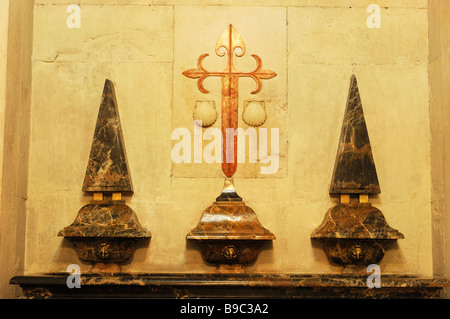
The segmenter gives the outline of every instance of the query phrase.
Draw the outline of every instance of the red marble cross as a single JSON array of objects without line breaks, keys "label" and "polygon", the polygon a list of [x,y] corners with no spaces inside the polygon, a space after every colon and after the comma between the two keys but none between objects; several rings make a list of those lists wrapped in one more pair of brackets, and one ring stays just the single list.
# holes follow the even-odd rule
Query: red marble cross
[{"label": "red marble cross", "polygon": [[[214,76],[222,77],[222,131],[223,141],[222,170],[227,177],[231,177],[235,174],[237,167],[237,134],[235,134],[233,139],[227,138],[227,129],[236,129],[238,125],[238,81],[239,77],[250,77],[256,81],[257,86],[255,90],[250,93],[255,94],[259,93],[262,88],[262,84],[261,79],[269,79],[278,75],[274,72],[269,70],[262,70],[262,59],[257,55],[253,54],[257,64],[255,70],[248,72],[240,72],[235,70],[233,66],[233,57],[234,53],[238,57],[242,57],[245,53],[245,45],[240,35],[232,25],[230,24],[220,37],[216,45],[215,51],[218,56],[223,57],[226,53],[228,58],[227,65],[224,71],[212,72],[207,70],[203,67],[202,62],[209,54],[203,54],[198,58],[197,65],[197,69],[189,69],[182,74],[192,79],[198,79],[197,84],[199,90],[203,93],[210,93],[203,87],[203,82],[207,77]],[[234,52],[237,48],[241,49],[239,53]],[[226,52],[221,52],[220,48],[224,48]]]}]

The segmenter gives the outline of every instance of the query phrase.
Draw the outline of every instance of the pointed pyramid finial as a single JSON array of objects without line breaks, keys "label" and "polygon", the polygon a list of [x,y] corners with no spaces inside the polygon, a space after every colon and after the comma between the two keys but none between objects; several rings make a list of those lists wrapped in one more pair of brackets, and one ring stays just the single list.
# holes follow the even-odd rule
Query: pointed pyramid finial
[{"label": "pointed pyramid finial", "polygon": [[358,87],[357,83],[356,76],[352,75],[348,99],[338,149],[332,181],[330,188],[330,194],[380,194],[380,188],[371,148]]},{"label": "pointed pyramid finial", "polygon": [[119,115],[113,83],[107,79],[105,83],[100,107],[91,148],[90,155],[82,190],[86,192],[133,192],[132,184],[125,149]]}]

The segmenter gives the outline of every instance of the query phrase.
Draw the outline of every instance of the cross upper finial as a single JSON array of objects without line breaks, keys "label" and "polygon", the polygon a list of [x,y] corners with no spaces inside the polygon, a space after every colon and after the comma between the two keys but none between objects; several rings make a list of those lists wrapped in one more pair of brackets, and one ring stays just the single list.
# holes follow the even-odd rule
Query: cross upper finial
[{"label": "cross upper finial", "polygon": [[[252,53],[252,57],[256,60],[256,68],[250,72],[242,72],[236,71],[233,67],[233,54],[236,49],[240,49],[240,53],[234,53],[238,57],[242,57],[246,51],[245,45],[241,36],[234,27],[230,24],[226,30],[222,34],[216,44],[215,51],[218,56],[223,57],[226,53],[228,58],[227,65],[224,71],[214,72],[206,70],[203,66],[203,61],[209,54],[204,54],[200,55],[197,61],[197,69],[190,69],[181,73],[189,78],[198,79],[197,85],[199,90],[203,93],[209,93],[209,90],[205,89],[202,82],[209,76],[217,76],[222,77],[226,76],[247,77],[251,77],[256,81],[257,85],[256,89],[250,93],[255,94],[259,93],[262,88],[262,84],[261,79],[269,79],[274,77],[278,74],[269,70],[262,70],[262,59],[257,55]],[[225,48],[226,52],[221,52],[221,48]]]}]

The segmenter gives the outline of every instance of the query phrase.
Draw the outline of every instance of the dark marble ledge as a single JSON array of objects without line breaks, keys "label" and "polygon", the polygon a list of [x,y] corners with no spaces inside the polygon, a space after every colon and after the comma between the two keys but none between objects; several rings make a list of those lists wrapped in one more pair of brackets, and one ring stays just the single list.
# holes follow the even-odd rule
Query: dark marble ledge
[{"label": "dark marble ledge", "polygon": [[[201,285],[206,286],[244,286],[277,287],[318,287],[325,288],[329,287],[340,288],[367,288],[367,279],[370,274],[364,275],[288,274],[262,273],[255,274],[241,273],[236,274],[204,273],[126,273],[104,274],[87,273],[81,275],[81,285],[92,286],[112,285],[117,286],[160,286],[164,285],[177,286]],[[381,288],[439,288],[450,287],[450,280],[437,277],[436,278],[406,275],[381,275]],[[46,273],[32,275],[14,276],[9,283],[22,286],[57,285],[66,285],[67,277],[71,274],[65,273]]]}]

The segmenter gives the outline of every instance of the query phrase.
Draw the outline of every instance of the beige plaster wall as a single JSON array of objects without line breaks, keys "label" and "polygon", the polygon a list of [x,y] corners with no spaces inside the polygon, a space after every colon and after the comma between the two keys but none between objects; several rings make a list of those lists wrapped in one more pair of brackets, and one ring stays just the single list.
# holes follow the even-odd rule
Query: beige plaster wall
[{"label": "beige plaster wall", "polygon": [[0,0],[0,146],[2,150],[0,179],[1,183],[0,234],[0,298],[12,298],[20,292],[19,287],[9,285],[10,277],[24,273],[26,216],[27,210],[26,204],[27,196],[28,163],[30,133],[31,81],[31,61],[33,18],[33,2],[26,0],[16,0],[12,1]]},{"label": "beige plaster wall", "polygon": [[[449,110],[450,102],[450,25],[450,3],[441,1],[443,3],[441,9],[441,38],[442,62],[442,90],[443,94],[442,99],[443,107],[446,112],[444,118],[447,124],[450,120],[450,114]],[[444,214],[445,214],[445,239],[439,243],[444,243],[445,251],[445,275],[448,279],[450,275],[450,205],[449,201],[450,195],[450,186],[448,176],[450,176],[450,164],[449,160],[450,156],[450,144],[448,140],[450,133],[448,125],[445,125],[445,156],[444,160],[445,164],[445,188],[444,197],[446,201]],[[447,296],[450,296],[450,289],[447,289]]]},{"label": "beige plaster wall", "polygon": [[[6,93],[7,89],[6,86],[7,74],[6,70],[7,62],[8,34],[9,10],[9,0],[2,0],[0,3],[0,61],[0,101],[0,146],[3,150],[4,132],[5,113],[6,103]],[[11,293],[7,287],[8,282],[8,278],[5,277],[10,274],[9,272],[4,278],[0,277],[2,283],[0,287],[1,291],[0,295],[4,296]],[[4,227],[1,227],[0,223],[0,246],[5,243],[4,235],[5,237]],[[3,170],[0,170],[0,186],[3,176]],[[3,161],[3,156],[0,156],[0,167],[2,167]],[[4,251],[3,248],[0,252],[6,259],[6,254],[2,253]],[[3,216],[1,209],[0,211],[0,217]],[[2,188],[0,188],[0,195],[1,197]],[[8,267],[10,265],[4,265],[4,267]]]},{"label": "beige plaster wall", "polygon": [[[351,74],[357,74],[364,109],[382,193],[371,200],[384,214],[389,224],[407,237],[391,248],[380,265],[384,273],[433,275],[432,252],[430,134],[428,67],[428,16],[426,0],[394,1],[378,1],[381,8],[381,29],[370,29],[365,22],[370,15],[365,8],[374,1],[291,0],[279,1],[221,1],[214,0],[194,1],[168,0],[93,0],[77,1],[81,6],[81,29],[71,29],[66,26],[68,0],[36,0],[34,10],[33,75],[29,165],[25,273],[64,271],[69,264],[79,263],[86,272],[90,266],[81,264],[69,243],[56,235],[59,230],[73,222],[79,209],[90,200],[81,190],[105,77],[114,81],[135,194],[126,201],[136,212],[142,224],[153,232],[152,240],[140,245],[132,263],[124,267],[124,271],[149,272],[210,272],[216,269],[204,264],[198,251],[184,237],[198,222],[202,212],[221,191],[223,180],[215,171],[210,177],[200,169],[201,175],[173,164],[170,155],[173,142],[170,138],[173,129],[182,125],[192,128],[191,118],[195,100],[203,97],[197,90],[194,80],[183,77],[182,71],[195,67],[198,55],[209,52],[212,65],[219,63],[214,53],[215,42],[229,23],[235,25],[245,41],[248,52],[242,68],[251,65],[250,53],[262,56],[264,68],[276,70],[279,76],[265,82],[258,98],[269,101],[270,127],[279,127],[285,143],[282,171],[278,176],[264,177],[242,173],[234,179],[238,192],[255,211],[263,225],[278,237],[248,270],[257,272],[340,273],[340,268],[330,264],[320,246],[310,242],[310,234],[322,221],[326,212],[337,201],[328,194]],[[207,83],[216,104],[220,109],[220,85],[214,80]],[[241,87],[243,97],[252,81]]]},{"label": "beige plaster wall", "polygon": [[[450,259],[449,231],[450,227],[450,208],[448,200],[450,193],[450,186],[448,180],[450,165],[449,166],[450,146],[448,139],[449,133],[448,122],[450,118],[449,106],[450,100],[450,57],[450,3],[446,1],[430,1],[429,7],[430,41],[429,77],[430,81],[430,112],[432,140],[431,149],[433,192],[433,247],[434,273],[448,277],[450,273],[449,263]],[[447,289],[447,297],[449,292]]]}]

